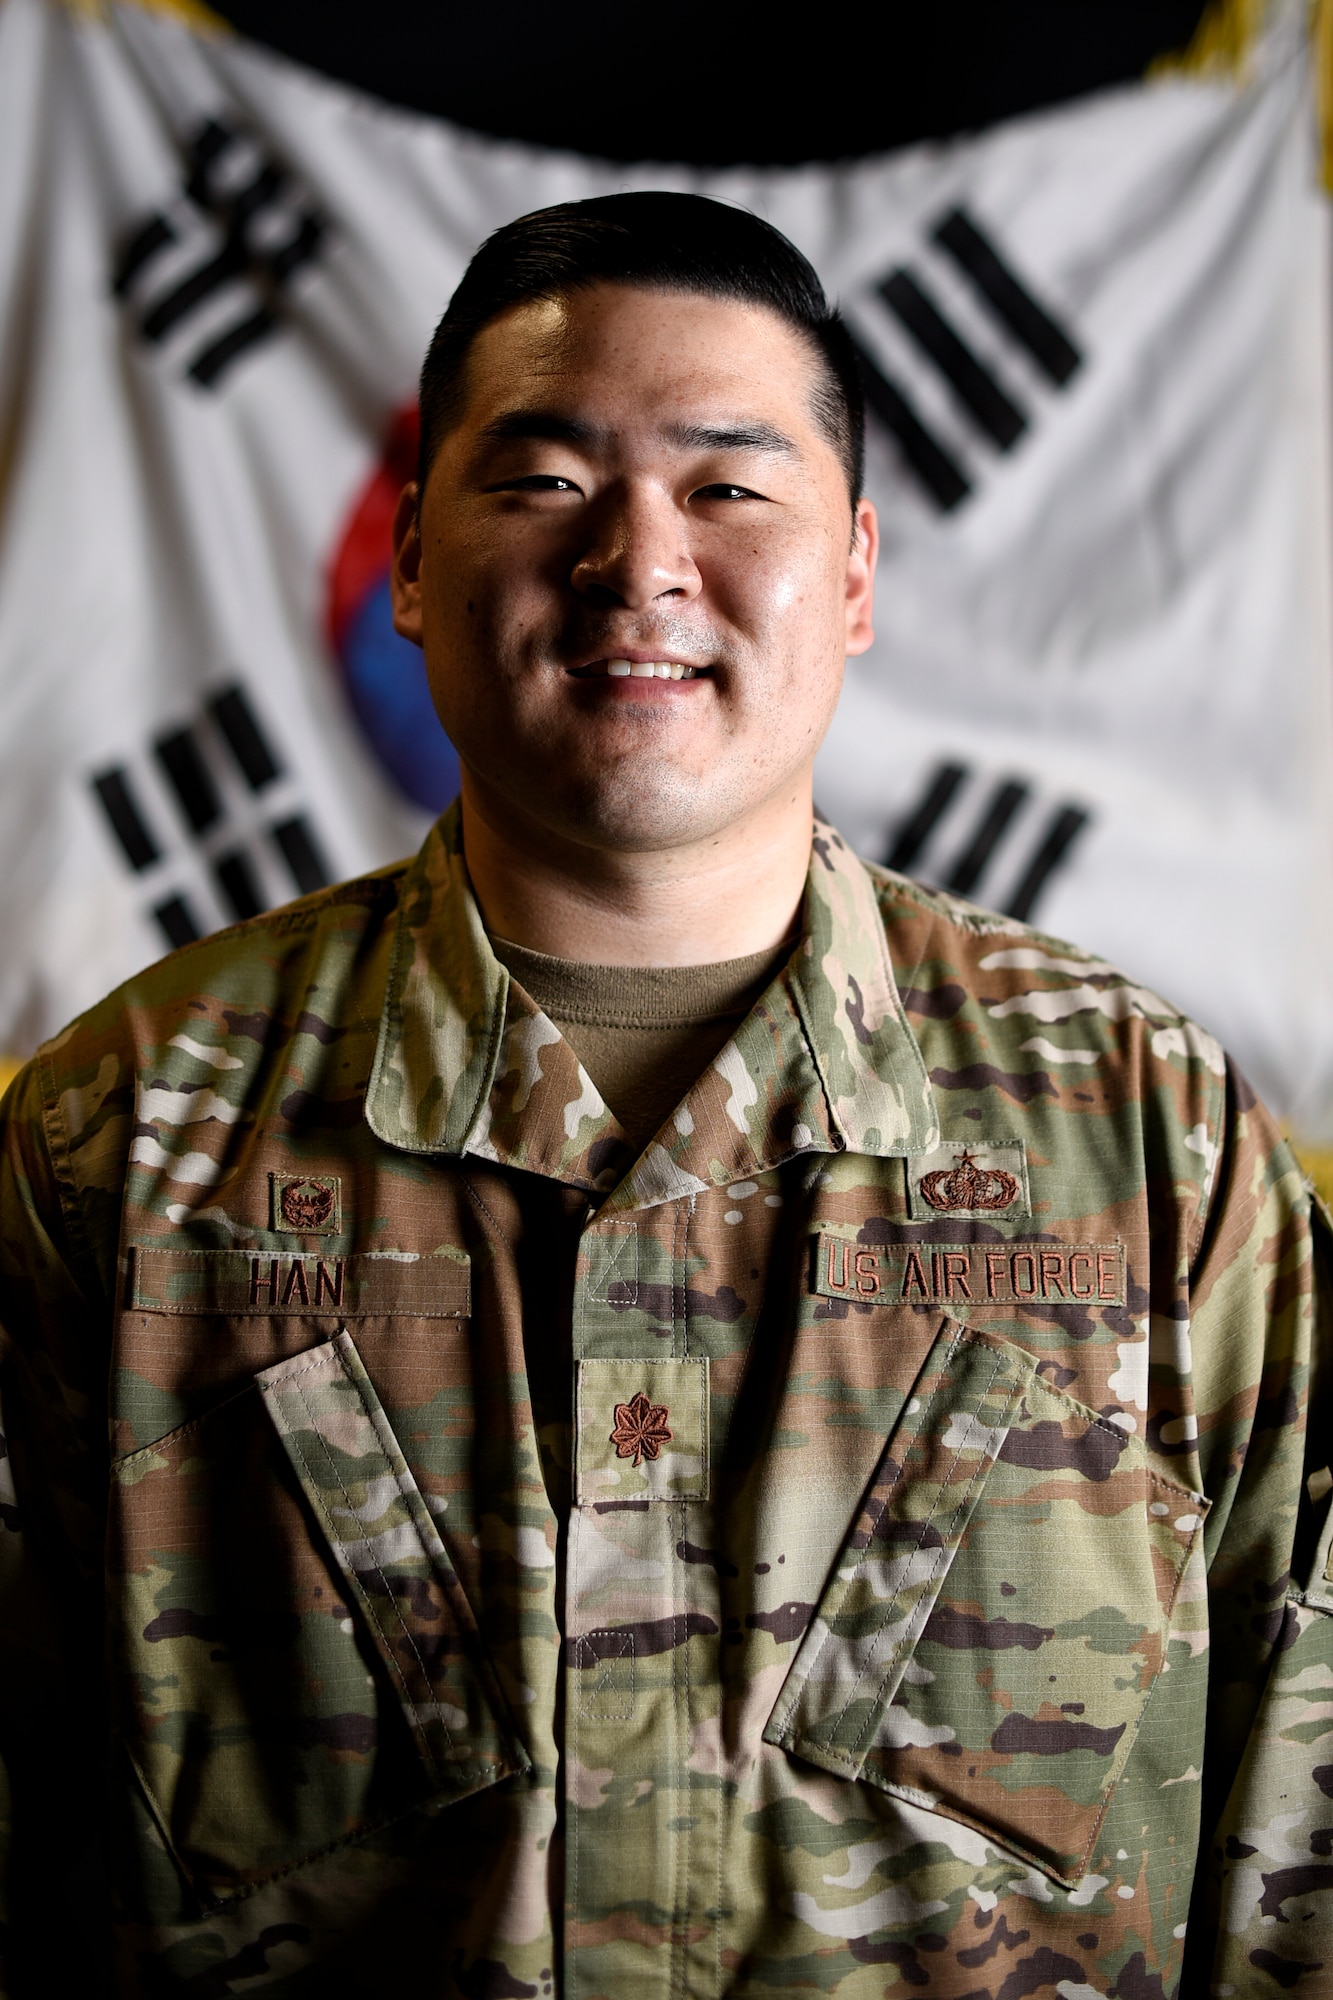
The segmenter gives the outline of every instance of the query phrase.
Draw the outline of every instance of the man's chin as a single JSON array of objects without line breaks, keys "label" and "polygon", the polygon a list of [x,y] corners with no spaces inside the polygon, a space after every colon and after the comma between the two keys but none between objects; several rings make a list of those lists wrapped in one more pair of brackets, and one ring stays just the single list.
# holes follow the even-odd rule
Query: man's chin
[{"label": "man's chin", "polygon": [[629,853],[656,851],[688,845],[722,831],[735,819],[734,811],[726,802],[700,795],[698,788],[643,786],[626,796],[620,789],[581,797],[560,815],[563,828],[580,844]]},{"label": "man's chin", "polygon": [[[500,811],[511,837],[525,824],[531,837],[628,854],[679,848],[713,836],[735,822],[739,803],[732,788],[719,783],[716,771],[705,777],[665,766],[657,759],[626,759],[615,767],[579,772],[554,765],[532,774],[530,784],[516,783],[508,772],[501,782],[483,785],[488,798],[475,800],[490,820]],[[554,774],[561,780],[557,789],[550,783]]]}]

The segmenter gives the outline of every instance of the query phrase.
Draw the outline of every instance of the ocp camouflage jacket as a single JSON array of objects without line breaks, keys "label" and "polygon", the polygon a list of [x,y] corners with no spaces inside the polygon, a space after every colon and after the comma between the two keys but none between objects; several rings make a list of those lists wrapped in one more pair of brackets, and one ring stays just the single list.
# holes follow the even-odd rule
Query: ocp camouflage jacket
[{"label": "ocp camouflage jacket", "polygon": [[[1305,1190],[1286,1148],[1209,1036],[1101,962],[854,860],[834,831],[816,826],[801,942],[784,971],[638,1160],[566,1042],[493,957],[467,884],[456,817],[446,817],[414,863],[318,895],[173,955],[67,1029],[25,1070],[4,1105],[0,1271],[8,1489],[0,1516],[0,1714],[12,1779],[14,1993],[50,1993],[53,1968],[113,1955],[118,1994],[705,2000],[714,1995],[1154,1996],[1333,1991],[1333,1598],[1326,1527],[1327,1438],[1304,1454],[1306,1398],[1325,1389],[1331,1317]],[[101,1942],[91,1848],[103,1827],[115,1944]]]}]

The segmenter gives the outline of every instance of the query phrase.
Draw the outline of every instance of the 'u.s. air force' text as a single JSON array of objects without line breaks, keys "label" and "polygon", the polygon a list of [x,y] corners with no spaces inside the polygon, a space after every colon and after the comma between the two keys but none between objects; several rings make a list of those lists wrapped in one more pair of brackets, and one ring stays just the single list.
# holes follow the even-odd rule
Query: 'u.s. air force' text
[{"label": "'u.s. air force' text", "polygon": [[950,1305],[973,1303],[1123,1305],[1126,1299],[1124,1250],[1121,1244],[1053,1245],[1047,1242],[864,1245],[825,1233],[813,1238],[812,1288],[821,1295],[860,1303],[885,1302]]}]

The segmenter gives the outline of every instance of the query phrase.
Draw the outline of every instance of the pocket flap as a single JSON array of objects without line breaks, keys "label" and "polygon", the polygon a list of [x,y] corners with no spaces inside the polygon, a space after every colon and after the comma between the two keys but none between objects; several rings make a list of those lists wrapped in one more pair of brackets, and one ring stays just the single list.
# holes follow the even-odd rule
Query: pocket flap
[{"label": "pocket flap", "polygon": [[765,1739],[823,1768],[904,1794],[978,1827],[1064,1883],[1076,1882],[1133,1744],[1165,1651],[1174,1600],[1209,1504],[1153,1469],[1140,1441],[1040,1379],[1033,1356],[1003,1342],[945,1324],[878,1466],[765,1732]]},{"label": "pocket flap", "polygon": [[260,1372],[255,1381],[288,1457],[370,1631],[429,1771],[443,1792],[459,1796],[531,1767],[508,1722],[507,1705],[481,1646],[475,1618],[431,1515],[349,1335],[343,1330],[329,1343]]},{"label": "pocket flap", "polygon": [[1003,1439],[1024,1378],[1017,1356],[952,1332],[937,1339],[904,1413],[880,1460],[764,1736],[839,1774],[859,1776],[872,1746],[975,1507],[996,1441]]}]

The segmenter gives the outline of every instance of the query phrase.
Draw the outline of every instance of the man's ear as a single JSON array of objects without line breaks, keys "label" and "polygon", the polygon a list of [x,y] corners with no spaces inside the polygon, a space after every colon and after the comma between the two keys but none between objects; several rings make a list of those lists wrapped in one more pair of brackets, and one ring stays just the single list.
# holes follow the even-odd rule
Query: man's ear
[{"label": "man's ear", "polygon": [[396,506],[392,532],[393,557],[390,580],[394,628],[398,633],[419,646],[423,645],[423,632],[421,598],[421,548],[418,511],[418,489],[414,482],[403,487]]},{"label": "man's ear", "polygon": [[878,520],[874,504],[863,496],[856,504],[854,538],[848,560],[845,607],[846,611],[845,648],[847,656],[860,655],[867,651],[874,640],[873,617],[874,574],[879,544]]}]

